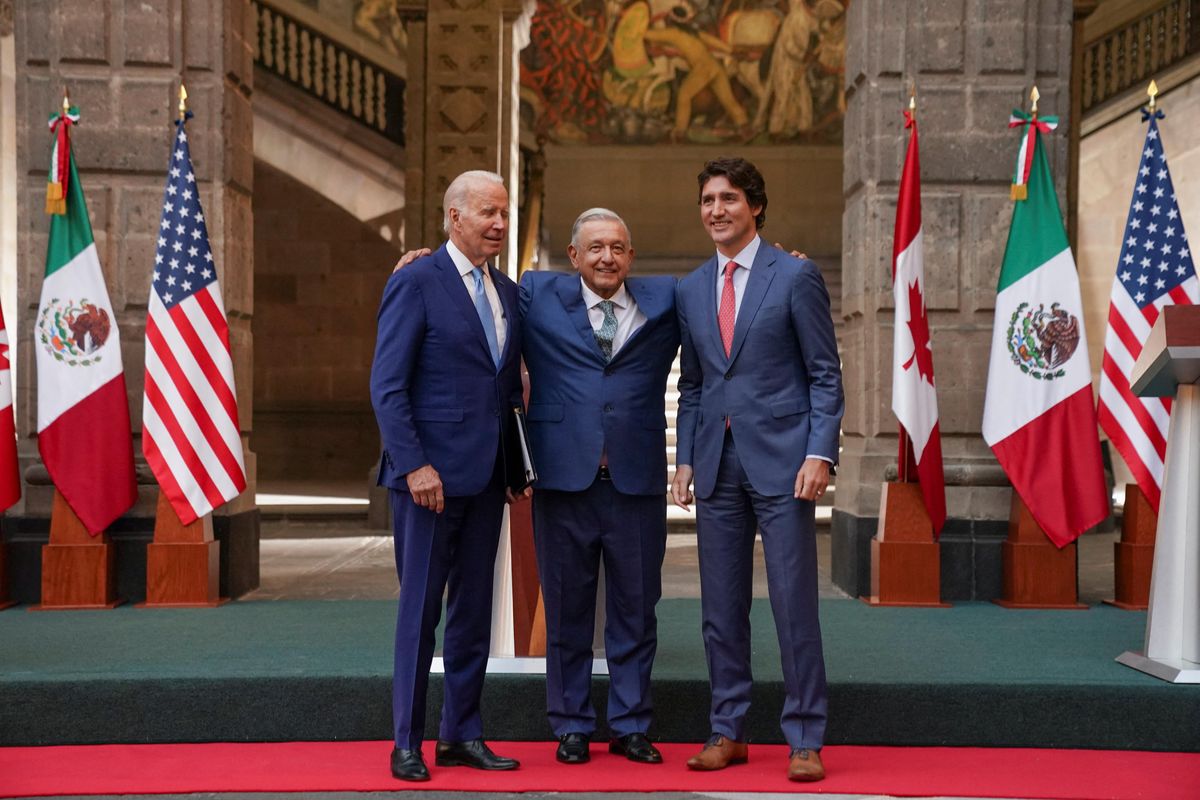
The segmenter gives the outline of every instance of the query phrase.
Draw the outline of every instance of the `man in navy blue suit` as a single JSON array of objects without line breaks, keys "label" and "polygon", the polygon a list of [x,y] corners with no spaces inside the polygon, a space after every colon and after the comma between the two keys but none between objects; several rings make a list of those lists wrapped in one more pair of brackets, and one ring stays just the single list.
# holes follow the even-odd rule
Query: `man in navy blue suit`
[{"label": "man in navy blue suit", "polygon": [[646,736],[651,717],[650,675],[657,644],[655,605],[661,596],[661,572],[666,540],[665,490],[667,478],[664,399],[666,383],[679,343],[672,277],[627,277],[634,254],[627,225],[612,210],[586,210],[574,224],[568,254],[577,273],[527,271],[519,283],[524,355],[532,386],[527,420],[539,477],[533,498],[533,524],[547,628],[547,713],[559,742],[555,757],[570,765],[589,761],[588,741],[597,724],[590,698],[593,639],[599,564],[604,564],[606,598],[605,649],[610,678],[608,706],[609,750],[640,763],[660,763],[662,757]]},{"label": "man in navy blue suit", "polygon": [[391,276],[383,294],[370,387],[384,448],[378,483],[389,488],[392,502],[396,566],[400,584],[393,687],[394,748],[390,763],[395,778],[422,782],[430,777],[422,756],[427,684],[444,593],[448,585],[446,622],[443,640],[444,698],[435,764],[494,770],[516,769],[517,761],[495,755],[483,741],[479,707],[490,642],[493,571],[506,495],[503,452],[504,431],[522,400],[517,286],[489,263],[502,249],[509,225],[509,200],[501,177],[478,170],[462,174],[449,185],[444,197],[446,245]]},{"label": "man in navy blue suit", "polygon": [[815,534],[815,502],[824,492],[838,452],[839,427],[844,407],[840,365],[827,291],[817,265],[764,243],[757,232],[764,225],[767,197],[762,173],[742,158],[709,161],[698,177],[701,219],[717,248],[716,255],[678,283],[676,301],[682,344],[676,475],[672,482],[672,498],[684,508],[696,499],[704,640],[711,684],[710,737],[703,750],[687,762],[690,769],[715,770],[747,760],[744,723],[752,692],[749,615],[755,534],[761,530],[770,598],[779,642],[786,695],[780,723],[790,750],[788,777],[800,781],[822,780],[825,773],[820,754],[826,726],[827,692],[819,624]]}]

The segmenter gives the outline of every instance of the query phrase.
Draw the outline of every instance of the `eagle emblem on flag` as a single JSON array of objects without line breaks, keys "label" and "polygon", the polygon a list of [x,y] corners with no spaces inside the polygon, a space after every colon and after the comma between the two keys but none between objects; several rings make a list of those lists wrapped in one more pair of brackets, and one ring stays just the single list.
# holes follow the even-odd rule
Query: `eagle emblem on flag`
[{"label": "eagle emblem on flag", "polygon": [[57,360],[71,366],[90,366],[101,361],[102,357],[98,352],[108,340],[112,331],[112,321],[106,309],[99,307],[85,298],[78,301],[53,298],[42,308],[38,322],[38,333],[39,339],[48,352]]},{"label": "eagle emblem on flag", "polygon": [[1061,368],[1075,352],[1080,340],[1080,327],[1078,318],[1054,301],[1048,310],[1042,302],[1035,308],[1028,302],[1022,302],[1012,314],[1007,332],[1008,350],[1013,362],[1024,373],[1041,380],[1052,380],[1063,376],[1066,371]]}]

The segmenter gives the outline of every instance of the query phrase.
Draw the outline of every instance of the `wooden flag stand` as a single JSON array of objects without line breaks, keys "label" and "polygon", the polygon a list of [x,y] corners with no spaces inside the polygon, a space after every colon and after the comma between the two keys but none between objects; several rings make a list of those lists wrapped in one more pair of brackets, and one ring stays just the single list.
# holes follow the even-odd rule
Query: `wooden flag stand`
[{"label": "wooden flag stand", "polygon": [[214,607],[228,602],[228,598],[221,598],[219,592],[219,543],[214,539],[211,513],[186,525],[183,524],[165,494],[160,491],[157,504],[154,539],[147,547],[147,579],[146,602],[138,604],[138,608],[171,607]]},{"label": "wooden flag stand", "polygon": [[871,541],[871,595],[861,599],[871,606],[900,606],[951,607],[940,598],[940,546],[933,536],[933,530],[919,483],[890,481],[883,483],[878,533]]},{"label": "wooden flag stand", "polygon": [[1148,606],[1157,522],[1158,516],[1136,483],[1130,483],[1126,488],[1121,538],[1114,546],[1114,568],[1115,598],[1103,602],[1127,610],[1146,610]]},{"label": "wooden flag stand", "polygon": [[541,594],[532,529],[531,502],[526,501],[509,505],[509,515],[513,602],[514,656],[545,656],[545,633]]},{"label": "wooden flag stand", "polygon": [[42,548],[42,570],[41,601],[30,610],[96,609],[112,609],[121,603],[116,594],[116,550],[107,531],[92,537],[57,488],[54,493],[50,527],[49,543]]},{"label": "wooden flag stand", "polygon": [[1050,540],[1034,519],[1015,489],[1012,494],[1008,538],[1002,544],[1003,584],[1001,597],[993,602],[1007,608],[1084,610],[1087,606],[1078,602],[1077,569],[1077,545],[1075,541],[1060,550]]}]

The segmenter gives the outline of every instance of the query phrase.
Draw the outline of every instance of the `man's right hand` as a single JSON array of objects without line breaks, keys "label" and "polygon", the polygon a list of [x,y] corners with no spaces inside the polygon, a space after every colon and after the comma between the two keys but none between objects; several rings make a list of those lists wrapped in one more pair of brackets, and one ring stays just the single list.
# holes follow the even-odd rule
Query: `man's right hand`
[{"label": "man's right hand", "polygon": [[671,486],[672,498],[676,505],[685,510],[689,510],[689,506],[694,500],[691,486],[693,475],[693,468],[689,465],[678,465]]},{"label": "man's right hand", "polygon": [[405,252],[393,268],[393,273],[403,268],[419,258],[429,255],[432,251],[428,248],[419,248],[421,249],[412,250]]},{"label": "man's right hand", "polygon": [[445,507],[442,481],[438,472],[430,465],[425,465],[407,474],[406,479],[410,494],[417,505],[431,510],[437,513],[441,513]]}]

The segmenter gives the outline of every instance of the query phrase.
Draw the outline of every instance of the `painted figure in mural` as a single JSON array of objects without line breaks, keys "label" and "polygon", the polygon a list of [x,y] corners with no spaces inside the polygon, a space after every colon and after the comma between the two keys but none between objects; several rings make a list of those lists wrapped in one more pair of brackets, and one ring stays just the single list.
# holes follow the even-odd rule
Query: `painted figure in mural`
[{"label": "painted figure in mural", "polygon": [[407,35],[399,10],[397,0],[360,0],[354,16],[355,27],[376,41],[393,54],[403,55],[407,48]]},{"label": "painted figure in mural", "polygon": [[531,44],[523,58],[521,74],[522,98],[533,105],[538,133],[547,134],[557,141],[582,142],[588,140],[588,132],[599,129],[605,120],[608,110],[601,84],[599,63],[608,46],[608,17],[605,3],[594,0],[574,0],[570,2],[538,0],[535,21],[531,28]]},{"label": "painted figure in mural", "polygon": [[818,31],[818,21],[805,0],[789,0],[789,11],[784,19],[774,45],[764,96],[756,114],[755,125],[761,130],[766,122],[766,131],[775,136],[788,136],[809,130],[813,122],[813,103],[811,90],[807,77],[807,68],[810,57],[812,40]]}]

